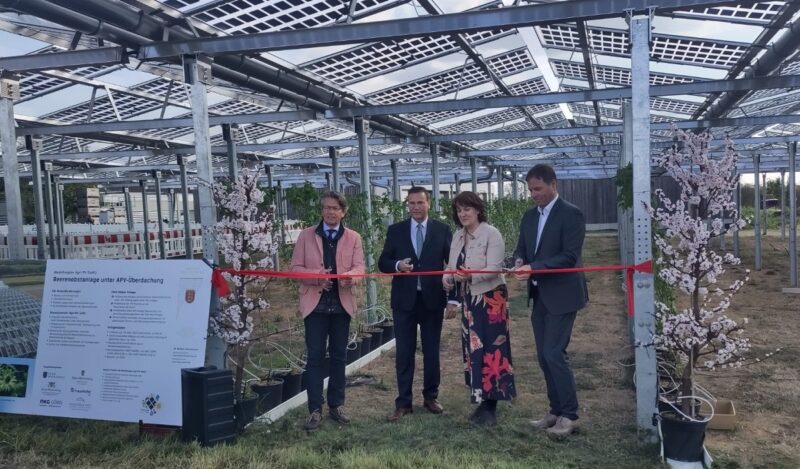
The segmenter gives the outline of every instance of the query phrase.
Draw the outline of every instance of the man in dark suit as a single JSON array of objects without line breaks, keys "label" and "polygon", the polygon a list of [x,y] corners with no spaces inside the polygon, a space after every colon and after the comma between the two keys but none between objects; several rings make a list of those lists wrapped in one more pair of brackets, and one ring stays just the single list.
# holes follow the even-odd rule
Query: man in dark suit
[{"label": "man in dark suit", "polygon": [[[397,276],[393,278],[391,297],[396,344],[396,369],[398,389],[394,412],[386,418],[390,421],[395,421],[412,412],[412,389],[415,364],[417,329],[419,324],[424,364],[423,385],[424,408],[435,414],[442,414],[443,408],[437,399],[440,380],[439,348],[446,298],[441,275],[429,276]],[[452,236],[450,229],[446,224],[427,218],[431,200],[428,191],[420,186],[409,189],[407,204],[411,217],[389,227],[384,247],[379,259],[379,269],[386,273],[420,271],[441,271],[447,263]]]},{"label": "man in dark suit", "polygon": [[567,349],[577,312],[589,302],[584,273],[531,274],[531,270],[570,268],[582,265],[582,249],[585,233],[585,222],[582,210],[558,197],[556,173],[550,165],[538,164],[527,173],[526,179],[531,196],[537,206],[526,212],[520,226],[520,233],[515,255],[517,260],[514,272],[517,279],[527,281],[529,298],[534,301],[531,318],[539,364],[545,378],[550,409],[542,419],[532,422],[536,428],[547,431],[550,436],[560,437],[571,434],[578,429],[578,405],[574,375],[570,367]]}]

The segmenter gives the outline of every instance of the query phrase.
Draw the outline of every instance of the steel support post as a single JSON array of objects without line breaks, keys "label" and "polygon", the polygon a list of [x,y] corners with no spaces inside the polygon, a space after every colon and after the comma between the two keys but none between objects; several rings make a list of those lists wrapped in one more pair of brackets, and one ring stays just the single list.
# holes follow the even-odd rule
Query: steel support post
[{"label": "steel support post", "polygon": [[461,182],[459,173],[454,173],[454,179],[455,195],[457,196],[461,192],[460,188]]},{"label": "steel support post", "polygon": [[[736,229],[733,233],[733,246],[734,256],[739,257],[740,255],[740,230]],[[737,181],[735,192],[735,200],[737,213],[740,218],[741,216],[741,182]]]},{"label": "steel support post", "polygon": [[236,142],[238,138],[238,128],[236,125],[228,124],[222,124],[223,138],[226,143],[228,162],[228,173],[231,180],[234,180],[238,174],[238,166]]},{"label": "steel support post", "polygon": [[[621,224],[619,228],[621,232],[620,238],[621,242],[621,258],[625,264],[633,263],[635,256],[634,252],[633,233],[633,207],[621,210],[620,217]],[[631,103],[627,102],[622,104],[623,126],[621,156],[621,167],[625,167],[633,162],[633,121]],[[630,322],[630,329],[632,344],[634,340],[634,323],[632,319]]]},{"label": "steel support post", "polygon": [[766,172],[761,174],[762,179],[762,183],[763,193],[761,199],[761,205],[763,217],[762,233],[765,237],[768,233],[768,221],[767,202],[768,194],[767,185]]},{"label": "steel support post", "polygon": [[188,189],[185,159],[182,155],[177,155],[177,162],[179,166],[180,172],[181,195],[182,201],[184,235],[185,243],[185,255],[186,259],[193,259],[193,250],[191,230],[191,220],[189,216]]},{"label": "steel support post", "polygon": [[42,141],[31,136],[25,136],[26,146],[30,153],[31,166],[33,182],[34,208],[34,213],[37,236],[37,258],[42,260],[46,259],[46,245],[48,237],[45,233],[45,229],[44,218],[45,218],[40,167],[39,155],[42,145]]},{"label": "steel support post", "polygon": [[56,212],[55,216],[57,233],[57,238],[56,242],[58,253],[58,259],[65,259],[66,241],[64,219],[65,218],[64,211],[63,186],[60,182],[59,177],[54,177],[55,197],[56,204],[55,207]]},{"label": "steel support post", "polygon": [[[632,112],[633,136],[632,142],[633,158],[634,240],[635,262],[641,262],[652,259],[651,220],[646,208],[651,202],[650,171],[650,132],[649,47],[651,36],[650,16],[630,17],[632,96],[631,108]],[[657,380],[656,355],[654,347],[650,346],[655,329],[654,280],[652,274],[636,272],[634,276],[635,335],[637,347],[635,348],[637,411],[637,424],[640,429],[654,435],[653,417],[657,412]]]},{"label": "steel support post", "polygon": [[128,231],[134,231],[135,227],[133,216],[132,200],[131,198],[130,191],[128,187],[123,187],[123,193],[124,201],[125,205],[126,219]]},{"label": "steel support post", "polygon": [[43,170],[44,180],[44,195],[46,203],[48,230],[49,259],[56,259],[57,257],[55,239],[56,235],[55,230],[55,224],[53,202],[53,195],[51,171],[52,171],[52,162],[42,162],[41,165]]},{"label": "steel support post", "polygon": [[397,160],[390,160],[390,164],[392,181],[392,200],[397,201],[401,201],[401,189],[399,181],[398,173]]},{"label": "steel support post", "polygon": [[785,188],[784,181],[785,171],[781,169],[780,174],[779,184],[780,196],[780,222],[781,240],[784,241],[786,240],[786,227],[785,218],[786,213]]},{"label": "steel support post", "polygon": [[470,158],[469,160],[471,176],[471,189],[476,195],[478,191],[477,168],[477,160],[474,158]]},{"label": "steel support post", "polygon": [[[366,130],[366,122],[361,118],[355,118],[354,123],[358,141],[359,161],[361,190],[364,198],[364,205],[367,223],[372,219],[372,210],[370,189],[369,164],[369,151]],[[364,235],[364,246],[366,266],[368,272],[373,272],[375,262],[373,254],[373,243],[372,230],[368,229]],[[377,286],[374,278],[369,278],[367,282],[367,308],[371,310],[376,307],[377,299]]]},{"label": "steel support post", "polygon": [[753,225],[755,239],[754,240],[755,262],[754,270],[760,271],[762,267],[761,242],[761,229],[760,225],[761,221],[761,191],[759,174],[760,176],[760,155],[753,155],[754,179],[754,210]]},{"label": "steel support post", "polygon": [[340,181],[339,163],[338,160],[335,147],[329,147],[328,150],[331,161],[332,167],[332,172],[333,190],[338,192],[341,190]]},{"label": "steel support post", "polygon": [[168,191],[168,196],[169,214],[168,221],[170,229],[173,229],[175,224],[175,216],[177,204],[176,195],[174,189],[170,188]]},{"label": "steel support post", "polygon": [[[209,121],[206,84],[211,78],[211,64],[201,59],[196,55],[183,55],[184,82],[190,86],[190,95],[195,144],[195,152],[198,183],[196,193],[197,193],[203,244],[203,258],[216,264],[219,259],[216,241],[214,237],[214,227],[217,221],[212,187],[214,183],[212,159],[209,131]],[[225,356],[227,347],[222,339],[214,335],[209,335],[206,345],[206,355],[208,364],[219,369],[227,368],[227,362]],[[210,304],[210,315],[216,315],[219,307],[219,300],[212,289]]]},{"label": "steel support post", "polygon": [[278,180],[277,184],[275,201],[277,213],[280,225],[280,241],[282,245],[286,245],[285,228],[285,219],[286,213],[284,209],[284,195],[283,191],[282,182]]},{"label": "steel support post", "polygon": [[434,213],[438,214],[440,207],[440,190],[439,167],[439,149],[438,144],[430,144],[430,150],[432,165],[431,163],[432,181],[431,185],[432,189],[432,208]]},{"label": "steel support post", "polygon": [[216,263],[218,256],[216,243],[213,232],[216,221],[216,211],[213,198],[212,184],[214,185],[211,149],[209,133],[209,122],[206,83],[211,77],[211,69],[210,64],[193,55],[183,56],[185,82],[190,85],[191,105],[195,142],[195,150],[198,181],[202,182],[197,187],[200,211],[200,221],[202,226],[203,248],[203,254],[204,258]]},{"label": "steel support post", "polygon": [[270,190],[274,188],[273,179],[273,175],[271,166],[269,166],[265,165],[265,173],[267,180],[267,186]]},{"label": "steel support post", "polygon": [[17,141],[14,117],[14,99],[19,99],[19,79],[18,75],[8,74],[0,71],[0,146],[2,152],[3,175],[7,221],[7,242],[10,260],[26,260],[26,253],[24,243],[22,203],[18,168]]},{"label": "steel support post", "polygon": [[515,200],[519,200],[519,188],[518,173],[515,169],[511,171],[512,184],[511,188],[512,192],[512,199]]},{"label": "steel support post", "polygon": [[140,184],[142,200],[143,220],[143,225],[144,251],[145,255],[144,259],[151,259],[149,228],[148,224],[149,216],[148,203],[147,198],[148,196],[146,188],[146,180],[140,180]]},{"label": "steel support post", "polygon": [[160,253],[160,259],[166,259],[166,249],[164,236],[164,232],[161,194],[161,171],[153,171],[152,175],[155,181],[156,203],[158,223],[158,237]]},{"label": "steel support post", "polygon": [[788,178],[789,200],[789,241],[788,245],[790,262],[789,266],[790,270],[790,288],[798,288],[798,261],[797,238],[797,195],[796,176],[797,168],[796,164],[797,142],[789,143],[789,174]]},{"label": "steel support post", "polygon": [[504,190],[504,173],[503,175],[504,170],[503,166],[499,166],[496,168],[497,174],[497,200],[500,208],[502,209],[503,199],[505,195]]}]

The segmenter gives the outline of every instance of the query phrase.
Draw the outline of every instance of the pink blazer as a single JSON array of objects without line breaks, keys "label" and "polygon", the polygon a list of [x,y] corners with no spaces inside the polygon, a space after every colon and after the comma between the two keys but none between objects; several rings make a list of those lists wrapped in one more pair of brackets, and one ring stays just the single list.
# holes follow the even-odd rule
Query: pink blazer
[{"label": "pink blazer", "polygon": [[[315,232],[317,226],[312,226],[301,231],[295,244],[291,264],[291,272],[320,273],[324,270],[322,240]],[[362,274],[366,272],[361,238],[358,233],[346,227],[344,233],[337,243],[336,256],[337,274]],[[302,316],[306,317],[312,312],[319,302],[322,294],[322,279],[300,279],[299,300],[299,310]],[[350,287],[339,286],[339,296],[343,307],[351,316],[355,316],[357,309],[355,290],[361,279],[357,278]]]}]

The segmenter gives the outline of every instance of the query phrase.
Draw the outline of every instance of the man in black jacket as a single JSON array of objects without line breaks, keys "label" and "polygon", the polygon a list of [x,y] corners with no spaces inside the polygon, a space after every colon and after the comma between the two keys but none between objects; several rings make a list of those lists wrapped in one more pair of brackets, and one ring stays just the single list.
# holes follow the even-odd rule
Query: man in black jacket
[{"label": "man in black jacket", "polygon": [[582,249],[585,233],[584,216],[579,208],[559,198],[555,171],[550,165],[538,164],[528,172],[526,179],[531,196],[537,206],[526,212],[521,223],[518,243],[515,253],[517,265],[514,270],[517,279],[527,281],[529,297],[534,301],[531,318],[539,364],[545,378],[550,409],[542,419],[532,422],[536,428],[547,431],[549,435],[559,437],[569,435],[578,429],[578,405],[574,375],[570,367],[566,350],[569,343],[574,322],[578,311],[584,307],[589,300],[584,273],[530,274],[531,270],[540,270],[578,267],[582,265]]},{"label": "man in black jacket", "polygon": [[[397,276],[393,278],[391,297],[396,344],[396,369],[398,389],[394,412],[388,416],[388,421],[395,421],[412,412],[412,391],[415,361],[417,330],[419,324],[424,366],[423,383],[424,408],[435,414],[442,414],[443,408],[437,399],[440,380],[439,346],[446,298],[441,275],[422,276]],[[414,187],[409,190],[407,204],[411,217],[389,227],[384,247],[379,259],[379,267],[382,272],[388,273],[418,271],[441,271],[447,264],[452,235],[448,226],[441,222],[429,219],[430,196],[427,190],[421,187]]]}]

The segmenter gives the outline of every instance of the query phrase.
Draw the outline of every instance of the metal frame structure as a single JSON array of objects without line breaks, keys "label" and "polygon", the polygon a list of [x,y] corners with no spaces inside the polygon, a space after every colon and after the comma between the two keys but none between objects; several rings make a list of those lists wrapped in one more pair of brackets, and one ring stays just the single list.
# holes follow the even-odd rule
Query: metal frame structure
[{"label": "metal frame structure", "polygon": [[[20,180],[35,179],[37,231],[43,231],[46,210],[50,234],[63,232],[63,185],[79,183],[103,184],[110,190],[122,191],[154,181],[158,192],[181,188],[185,214],[189,184],[197,188],[202,226],[209,228],[216,218],[207,181],[235,174],[239,167],[263,168],[267,185],[284,188],[305,182],[336,189],[353,180],[368,194],[371,185],[389,186],[393,199],[401,198],[401,184],[445,184],[498,185],[496,192],[503,195],[507,170],[513,175],[512,196],[517,196],[516,174],[541,161],[555,165],[560,178],[612,178],[623,159],[633,162],[636,198],[649,200],[650,155],[671,145],[670,126],[730,135],[740,151],[739,172],[789,171],[789,187],[794,187],[796,141],[800,139],[800,1],[620,0],[514,1],[512,6],[493,0],[466,11],[452,0],[284,0],[278,9],[273,2],[221,2],[214,0],[0,0],[0,36],[25,43],[14,56],[0,57],[0,135],[12,258],[22,256]],[[635,303],[643,317],[633,321],[637,340],[651,334],[652,278],[637,273]],[[633,210],[635,260],[651,256],[646,214]],[[639,426],[650,430],[652,375],[639,375]],[[797,287],[796,200],[789,190],[790,220],[791,286]],[[643,348],[636,351],[637,369],[651,369],[652,352]],[[204,237],[204,256],[212,259],[216,251],[211,235]],[[60,256],[61,248],[50,242],[50,257]],[[397,19],[372,22],[375,14]]]}]

